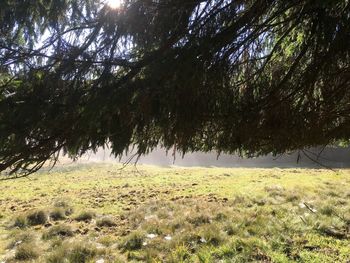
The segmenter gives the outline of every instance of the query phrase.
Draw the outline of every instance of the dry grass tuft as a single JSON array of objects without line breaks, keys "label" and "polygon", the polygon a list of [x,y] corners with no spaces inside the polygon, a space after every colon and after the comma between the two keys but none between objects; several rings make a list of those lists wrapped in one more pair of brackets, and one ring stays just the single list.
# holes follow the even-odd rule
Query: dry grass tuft
[{"label": "dry grass tuft", "polygon": [[96,225],[99,227],[112,227],[116,226],[116,224],[114,220],[112,218],[108,217],[104,217],[100,219],[99,218],[96,222]]},{"label": "dry grass tuft", "polygon": [[125,238],[120,248],[125,251],[128,250],[138,250],[142,248],[145,238],[145,233],[136,231],[132,233]]},{"label": "dry grass tuft", "polygon": [[13,219],[13,222],[12,227],[23,228],[27,227],[28,225],[28,223],[26,215],[22,214],[17,216]]},{"label": "dry grass tuft", "polygon": [[95,213],[91,211],[84,211],[79,214],[75,218],[76,221],[88,221],[92,220],[95,216]]},{"label": "dry grass tuft", "polygon": [[15,259],[20,261],[24,261],[33,260],[39,257],[39,252],[36,246],[30,243],[25,243],[18,246],[15,253]]},{"label": "dry grass tuft", "polygon": [[29,225],[34,226],[38,225],[42,225],[46,223],[48,219],[48,215],[47,215],[46,211],[42,210],[36,210],[29,212],[27,215],[27,221]]},{"label": "dry grass tuft", "polygon": [[74,236],[74,233],[72,229],[69,225],[58,225],[50,228],[47,232],[43,234],[43,239],[48,240],[46,239],[51,239],[57,237],[70,237]]},{"label": "dry grass tuft", "polygon": [[66,211],[62,208],[57,207],[53,209],[52,209],[49,214],[51,220],[52,219],[53,221],[57,221],[66,219]]}]

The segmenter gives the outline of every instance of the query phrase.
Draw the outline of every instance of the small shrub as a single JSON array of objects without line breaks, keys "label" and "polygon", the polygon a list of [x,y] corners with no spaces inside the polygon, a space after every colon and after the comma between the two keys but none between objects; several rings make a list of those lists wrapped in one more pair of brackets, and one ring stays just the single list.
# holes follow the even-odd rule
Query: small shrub
[{"label": "small shrub", "polygon": [[80,213],[75,219],[75,220],[80,221],[89,221],[93,219],[95,215],[95,213],[90,211],[84,211]]},{"label": "small shrub", "polygon": [[54,208],[50,213],[49,215],[51,219],[55,221],[62,220],[66,219],[66,214],[64,209],[62,208]]},{"label": "small shrub", "polygon": [[96,225],[99,227],[111,227],[116,226],[116,223],[113,221],[114,220],[108,217],[103,217],[105,218],[102,218],[98,220],[97,219]]},{"label": "small shrub", "polygon": [[41,225],[46,223],[48,218],[47,213],[43,210],[36,210],[27,214],[27,218],[28,224],[33,226],[37,225]]},{"label": "small shrub", "polygon": [[24,215],[17,215],[19,216],[15,217],[13,224],[13,227],[24,228],[28,226],[28,224],[27,217]]},{"label": "small shrub", "polygon": [[15,259],[20,261],[31,260],[38,258],[39,254],[39,253],[36,247],[31,244],[26,243],[17,247],[15,254]]},{"label": "small shrub", "polygon": [[141,249],[144,241],[144,235],[138,232],[134,232],[127,237],[126,238],[122,247],[125,250],[136,250]]},{"label": "small shrub", "polygon": [[64,225],[56,225],[58,226],[54,226],[50,229],[43,235],[43,239],[50,239],[56,237],[72,237],[74,234],[70,226]]},{"label": "small shrub", "polygon": [[86,245],[78,244],[74,246],[73,247],[68,256],[68,258],[70,262],[79,263],[85,263],[87,262],[96,256],[97,252],[97,248],[91,245]]}]

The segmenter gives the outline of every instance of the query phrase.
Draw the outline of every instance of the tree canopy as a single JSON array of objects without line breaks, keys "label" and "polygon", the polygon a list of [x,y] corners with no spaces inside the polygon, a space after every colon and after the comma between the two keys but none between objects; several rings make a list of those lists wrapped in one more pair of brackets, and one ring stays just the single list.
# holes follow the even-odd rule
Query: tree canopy
[{"label": "tree canopy", "polygon": [[329,144],[350,139],[350,1],[343,0],[125,0],[120,8],[113,9],[102,1],[92,0],[1,0],[0,8],[0,170],[8,169],[12,172],[31,172],[37,170],[48,160],[55,160],[60,152],[75,157],[108,144],[115,155],[121,155],[132,146],[140,156],[159,146],[184,153],[196,151],[213,151],[251,156],[282,153],[312,146]]}]

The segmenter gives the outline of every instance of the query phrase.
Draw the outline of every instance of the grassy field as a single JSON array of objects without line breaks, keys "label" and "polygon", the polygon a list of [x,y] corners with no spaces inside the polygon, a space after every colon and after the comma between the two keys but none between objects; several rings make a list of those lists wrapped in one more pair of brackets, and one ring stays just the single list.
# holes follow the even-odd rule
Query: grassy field
[{"label": "grassy field", "polygon": [[335,172],[327,170],[293,169],[232,169],[210,168],[163,168],[147,166],[127,167],[121,170],[118,164],[95,164],[91,165],[66,165],[49,172],[41,172],[27,178],[0,181],[0,262],[16,262],[23,261],[56,263],[63,262],[207,262],[350,262],[350,171],[342,170]]}]

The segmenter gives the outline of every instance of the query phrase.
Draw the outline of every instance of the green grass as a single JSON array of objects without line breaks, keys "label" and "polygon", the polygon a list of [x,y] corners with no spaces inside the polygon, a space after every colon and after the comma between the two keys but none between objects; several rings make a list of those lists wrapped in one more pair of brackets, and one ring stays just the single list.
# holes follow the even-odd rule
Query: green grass
[{"label": "green grass", "polygon": [[59,167],[50,173],[41,172],[26,178],[0,182],[0,201],[2,209],[0,220],[0,261],[7,260],[11,261],[30,260],[37,262],[95,262],[100,259],[110,262],[298,262],[348,262],[350,253],[350,170],[333,172],[328,170],[306,169],[238,169],[208,168],[162,168],[149,166],[129,167],[122,170],[119,164],[96,164],[92,165],[68,165]]}]

